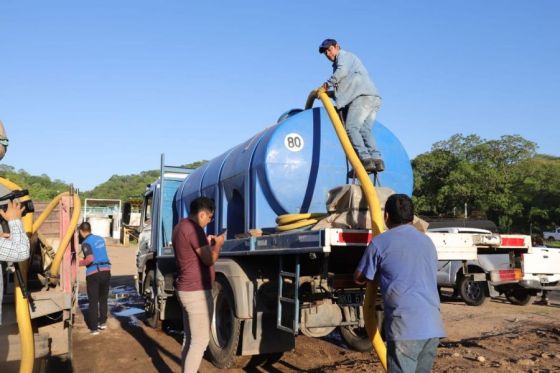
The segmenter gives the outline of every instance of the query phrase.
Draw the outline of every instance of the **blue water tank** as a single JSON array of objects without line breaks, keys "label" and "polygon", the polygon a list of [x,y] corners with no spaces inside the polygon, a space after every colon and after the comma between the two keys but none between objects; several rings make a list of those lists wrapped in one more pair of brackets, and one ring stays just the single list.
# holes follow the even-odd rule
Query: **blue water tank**
[{"label": "blue water tank", "polygon": [[[224,228],[228,228],[228,238],[252,228],[274,228],[276,216],[288,213],[323,212],[328,191],[337,186],[348,183],[346,158],[328,115],[323,108],[312,108],[288,117],[257,134],[245,142],[227,151],[198,169],[187,178],[178,189],[175,198],[175,207],[180,219],[187,216],[190,203],[197,196],[206,196],[215,199],[217,207],[214,222],[208,226],[208,233],[215,233]],[[373,127],[373,134],[385,163],[386,170],[378,175],[380,185],[391,188],[397,192],[412,195],[413,178],[410,160],[399,140],[383,125],[377,121]]]}]

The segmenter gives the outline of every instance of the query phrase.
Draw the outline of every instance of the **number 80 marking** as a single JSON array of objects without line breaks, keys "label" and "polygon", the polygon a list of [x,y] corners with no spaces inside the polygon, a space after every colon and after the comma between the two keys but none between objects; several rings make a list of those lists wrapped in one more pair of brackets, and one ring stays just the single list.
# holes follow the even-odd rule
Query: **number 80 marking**
[{"label": "number 80 marking", "polygon": [[284,144],[286,148],[290,151],[297,152],[302,150],[304,146],[304,141],[302,137],[302,136],[297,133],[290,133],[288,134],[287,134],[284,140]]}]

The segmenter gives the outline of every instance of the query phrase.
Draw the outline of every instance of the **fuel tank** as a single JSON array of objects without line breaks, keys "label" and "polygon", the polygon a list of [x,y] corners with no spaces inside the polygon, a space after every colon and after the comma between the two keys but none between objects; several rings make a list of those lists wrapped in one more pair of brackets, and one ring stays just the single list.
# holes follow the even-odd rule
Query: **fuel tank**
[{"label": "fuel tank", "polygon": [[[290,115],[283,115],[277,124],[265,129],[244,142],[216,157],[192,173],[180,186],[175,196],[175,209],[178,218],[187,217],[190,203],[195,197],[204,196],[214,199],[216,204],[215,220],[207,226],[208,233],[215,233],[224,228],[228,228],[228,238],[252,228],[274,228],[276,216],[289,213],[324,212],[327,192],[334,187],[351,182],[347,177],[348,168],[345,155],[326,111],[317,107]],[[412,195],[413,178],[410,160],[405,150],[395,135],[381,123],[376,122],[371,130],[385,163],[385,171],[378,175],[378,184],[391,188],[397,192]]]}]

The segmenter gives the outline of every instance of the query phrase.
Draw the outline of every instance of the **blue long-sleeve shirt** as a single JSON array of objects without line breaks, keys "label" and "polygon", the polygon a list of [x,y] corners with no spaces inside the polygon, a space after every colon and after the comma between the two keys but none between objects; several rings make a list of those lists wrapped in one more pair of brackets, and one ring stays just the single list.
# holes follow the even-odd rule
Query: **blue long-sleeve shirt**
[{"label": "blue long-sleeve shirt", "polygon": [[365,68],[359,58],[353,54],[344,50],[340,50],[332,65],[333,67],[333,75],[326,81],[330,86],[334,88],[334,92],[336,101],[336,105],[339,109],[346,106],[359,96],[379,96],[378,91]]}]

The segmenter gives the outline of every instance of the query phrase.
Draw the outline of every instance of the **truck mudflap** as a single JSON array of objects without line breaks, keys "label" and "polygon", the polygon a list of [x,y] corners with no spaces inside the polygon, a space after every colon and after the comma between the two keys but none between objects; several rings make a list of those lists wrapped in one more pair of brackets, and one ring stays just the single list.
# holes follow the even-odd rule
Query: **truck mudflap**
[{"label": "truck mudflap", "polygon": [[241,349],[241,355],[249,355],[268,354],[289,351],[295,349],[295,338],[293,334],[280,330],[276,326],[276,315],[266,314],[257,311],[254,318],[244,320]]}]

